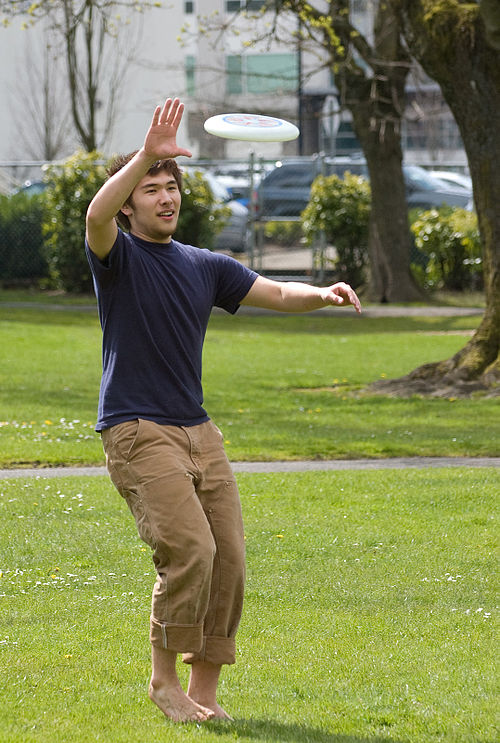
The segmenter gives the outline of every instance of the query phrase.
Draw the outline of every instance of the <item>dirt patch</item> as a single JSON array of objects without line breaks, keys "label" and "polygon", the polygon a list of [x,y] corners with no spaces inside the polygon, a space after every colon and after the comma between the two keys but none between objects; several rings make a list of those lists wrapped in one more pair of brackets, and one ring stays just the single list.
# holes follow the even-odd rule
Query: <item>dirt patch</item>
[{"label": "dirt patch", "polygon": [[368,394],[385,395],[393,397],[407,398],[415,396],[452,399],[462,399],[476,397],[493,398],[500,397],[500,385],[493,385],[487,380],[482,377],[472,380],[462,379],[456,374],[451,373],[442,375],[420,375],[417,370],[408,375],[397,379],[385,379],[376,381],[363,390]]}]

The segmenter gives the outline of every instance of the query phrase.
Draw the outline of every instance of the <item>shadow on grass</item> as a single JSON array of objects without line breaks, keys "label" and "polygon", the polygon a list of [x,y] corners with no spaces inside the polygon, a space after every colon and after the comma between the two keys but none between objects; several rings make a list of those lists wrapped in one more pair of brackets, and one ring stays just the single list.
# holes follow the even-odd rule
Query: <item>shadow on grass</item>
[{"label": "shadow on grass", "polygon": [[338,315],[318,312],[306,314],[292,314],[273,312],[266,314],[238,314],[232,317],[225,314],[213,314],[210,320],[209,329],[215,329],[238,333],[245,332],[270,332],[286,334],[302,333],[307,334],[348,335],[365,334],[428,332],[448,332],[460,329],[475,329],[481,320],[481,314],[468,316],[429,316],[423,311],[422,316],[392,317],[374,317],[358,316],[347,311],[344,316],[341,309]]},{"label": "shadow on grass", "polygon": [[205,724],[213,733],[221,735],[233,734],[237,739],[242,738],[270,741],[276,741],[276,743],[390,743],[409,743],[400,739],[376,736],[365,736],[337,734],[323,729],[292,723],[284,723],[269,719],[238,719],[230,723],[223,721],[211,721]]}]

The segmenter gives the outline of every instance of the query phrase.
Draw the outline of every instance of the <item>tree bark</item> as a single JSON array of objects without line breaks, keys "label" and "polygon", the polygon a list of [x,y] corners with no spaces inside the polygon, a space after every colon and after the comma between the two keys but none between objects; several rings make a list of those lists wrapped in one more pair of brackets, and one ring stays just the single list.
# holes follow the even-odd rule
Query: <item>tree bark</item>
[{"label": "tree bark", "polygon": [[469,342],[452,358],[442,362],[421,367],[403,379],[375,385],[380,392],[417,392],[439,395],[468,395],[481,389],[494,397],[500,395],[500,140],[500,53],[489,43],[479,6],[471,3],[461,4],[454,0],[442,0],[438,4],[431,0],[390,0],[399,13],[410,50],[429,75],[437,81],[460,129],[468,159],[480,232],[482,240],[486,309],[482,322]]},{"label": "tree bark", "polygon": [[371,300],[379,302],[398,302],[423,300],[423,293],[417,286],[410,272],[410,251],[411,247],[405,184],[402,169],[402,156],[400,136],[393,123],[370,117],[370,100],[366,104],[360,103],[351,106],[356,134],[362,145],[370,175],[371,197],[370,229],[369,236],[370,280],[367,294]]},{"label": "tree bark", "polygon": [[423,293],[412,277],[410,267],[411,238],[409,229],[405,182],[402,170],[401,123],[405,107],[405,85],[410,66],[409,55],[401,43],[401,30],[398,18],[386,2],[379,2],[374,28],[374,42],[371,50],[370,73],[362,72],[355,64],[343,64],[338,75],[343,80],[342,91],[343,103],[351,110],[355,132],[363,149],[369,172],[372,198],[369,241],[370,281],[367,293],[370,299],[381,302],[415,301],[423,299]]}]

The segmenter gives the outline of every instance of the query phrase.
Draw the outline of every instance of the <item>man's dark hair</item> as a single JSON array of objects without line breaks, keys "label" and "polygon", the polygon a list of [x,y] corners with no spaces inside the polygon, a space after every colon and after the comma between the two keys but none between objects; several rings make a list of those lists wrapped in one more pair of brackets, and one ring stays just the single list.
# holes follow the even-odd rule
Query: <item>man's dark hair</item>
[{"label": "man's dark hair", "polygon": [[[148,175],[155,175],[163,171],[173,176],[180,191],[182,190],[182,172],[174,159],[158,160],[148,171]],[[118,155],[112,160],[107,169],[108,179],[120,170],[137,154],[137,150],[126,155]],[[121,210],[117,213],[116,218],[120,226],[128,232],[130,229],[130,220]],[[130,204],[132,193],[124,202]]]}]

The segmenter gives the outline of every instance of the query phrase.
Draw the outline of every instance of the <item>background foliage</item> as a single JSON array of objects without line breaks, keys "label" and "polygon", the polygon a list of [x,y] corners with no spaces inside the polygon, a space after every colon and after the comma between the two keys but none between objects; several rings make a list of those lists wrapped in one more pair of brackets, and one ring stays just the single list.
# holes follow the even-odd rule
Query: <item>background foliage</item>
[{"label": "background foliage", "polygon": [[456,208],[442,208],[439,210],[433,209],[420,214],[411,226],[417,249],[427,255],[426,265],[418,271],[419,278],[426,288],[441,288],[460,291],[467,288],[478,289],[482,287],[482,271],[481,244],[476,213]]},{"label": "background foliage", "polygon": [[182,203],[175,239],[186,244],[211,249],[217,235],[223,227],[230,214],[229,208],[218,201],[209,186],[201,171],[183,171]]},{"label": "background foliage", "polygon": [[[29,193],[21,190],[11,195],[0,195],[0,280],[7,284],[37,283],[73,293],[93,292],[90,272],[83,249],[86,210],[90,201],[106,177],[103,154],[79,151],[62,163],[50,167],[46,172],[44,193]],[[357,288],[363,284],[368,263],[368,224],[370,213],[370,192],[368,183],[360,177],[347,173],[344,178],[319,176],[313,184],[310,201],[300,221],[266,223],[265,238],[275,244],[286,246],[304,236],[306,243],[311,246],[320,231],[324,229],[326,241],[335,247],[334,270]],[[476,214],[462,209],[445,207],[426,212],[411,210],[409,216],[414,242],[412,252],[412,269],[418,282],[427,290],[475,291],[483,289],[483,270],[480,239]],[[201,171],[187,170],[183,174],[183,191],[181,212],[175,237],[185,243],[212,248],[216,237],[230,216],[230,208],[217,200]]]},{"label": "background foliage", "polygon": [[60,164],[52,165],[48,168],[46,178],[48,187],[45,193],[43,222],[44,248],[49,268],[49,274],[54,285],[69,292],[83,293],[92,291],[91,273],[83,247],[85,236],[85,214],[90,202],[107,177],[102,154],[95,152],[90,153],[79,151]]},{"label": "background foliage", "polygon": [[304,233],[309,244],[313,242],[319,232],[324,231],[327,242],[335,246],[337,254],[335,268],[345,281],[357,288],[364,283],[366,266],[368,259],[368,229],[371,199],[369,183],[363,178],[346,172],[343,178],[336,176],[318,176],[312,184],[310,200],[302,215]]},{"label": "background foliage", "polygon": [[6,281],[17,280],[34,280],[39,279],[47,275],[48,268],[47,263],[41,249],[43,239],[41,226],[43,209],[43,194],[31,195],[20,191],[9,196],[0,194],[0,280]]}]

